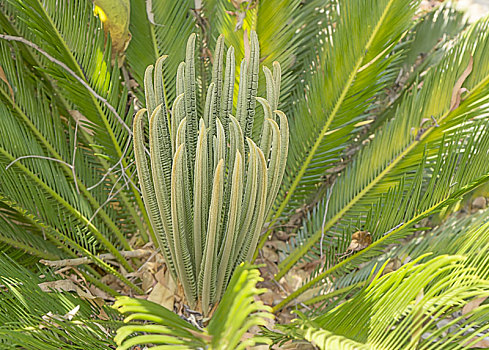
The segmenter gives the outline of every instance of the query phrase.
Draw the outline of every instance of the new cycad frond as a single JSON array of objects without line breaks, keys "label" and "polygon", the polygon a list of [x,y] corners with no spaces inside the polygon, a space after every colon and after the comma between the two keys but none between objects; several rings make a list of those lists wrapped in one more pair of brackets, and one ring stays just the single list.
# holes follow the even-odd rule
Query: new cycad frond
[{"label": "new cycad frond", "polygon": [[[186,296],[191,306],[201,301],[202,310],[207,314],[212,304],[219,301],[233,271],[241,262],[251,260],[263,224],[279,189],[284,170],[288,147],[288,122],[283,112],[277,110],[280,86],[280,65],[274,62],[273,72],[265,67],[267,99],[256,97],[258,84],[259,62],[259,46],[256,33],[250,32],[250,55],[241,62],[239,90],[235,114],[232,116],[235,73],[234,47],[229,48],[224,62],[224,37],[220,37],[217,43],[211,82],[208,88],[204,106],[198,106],[194,56],[195,35],[190,36],[187,45],[186,60],[179,65],[176,80],[177,97],[170,106],[166,99],[162,71],[165,57],[160,58],[154,67],[149,66],[145,74],[146,109],[139,110],[134,119],[134,147],[139,179],[146,207],[155,231],[154,242],[162,251],[174,275],[182,285]],[[254,142],[251,137],[256,101],[263,107],[265,118],[260,139]],[[144,123],[147,114],[149,118],[149,159],[147,154]]]},{"label": "new cycad frond", "polygon": [[269,307],[253,298],[266,290],[256,288],[256,283],[262,280],[257,269],[242,263],[237,268],[230,282],[229,287],[207,328],[202,330],[186,322],[172,312],[162,306],[145,300],[126,297],[119,298],[114,305],[121,313],[130,314],[126,317],[125,322],[148,321],[152,324],[133,323],[120,328],[117,332],[115,340],[119,346],[118,350],[128,349],[135,345],[139,345],[151,343],[162,346],[179,346],[189,348],[224,349],[245,349],[258,343],[270,343],[269,339],[265,337],[255,336],[242,341],[242,337],[252,326],[264,326],[267,319],[273,318]]}]

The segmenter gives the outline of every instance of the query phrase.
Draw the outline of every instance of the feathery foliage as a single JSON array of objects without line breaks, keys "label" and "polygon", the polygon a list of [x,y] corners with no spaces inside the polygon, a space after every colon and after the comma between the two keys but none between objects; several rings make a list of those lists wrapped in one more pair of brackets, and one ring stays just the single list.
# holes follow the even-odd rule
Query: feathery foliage
[{"label": "feathery foliage", "polygon": [[335,348],[340,349],[358,348],[363,349],[431,349],[443,347],[445,349],[460,349],[476,343],[484,337],[483,332],[489,328],[487,305],[483,305],[457,317],[451,318],[451,314],[461,311],[471,300],[487,297],[487,281],[484,276],[474,272],[474,268],[469,257],[441,255],[424,263],[418,263],[419,259],[405,265],[395,272],[379,277],[382,269],[373,281],[352,299],[323,315],[313,319],[298,320],[298,331],[293,331],[299,338],[304,338],[323,349]]},{"label": "feathery foliage", "polygon": [[[41,290],[38,284],[46,281],[41,279],[28,270],[18,265],[8,257],[1,255],[0,260],[0,348],[5,349],[17,349],[50,350],[59,349],[61,345],[65,349],[112,349],[115,343],[112,339],[112,330],[117,326],[117,322],[96,321],[92,319],[92,315],[102,312],[114,313],[106,307],[104,312],[94,303],[78,298],[74,295],[62,293],[53,290],[51,294]],[[51,276],[47,276],[50,280],[55,281]]]},{"label": "feathery foliage", "polygon": [[[191,1],[81,0],[7,0],[0,4],[0,246],[1,346],[8,348],[113,348],[116,339],[121,349],[143,344],[157,348],[242,348],[272,341],[285,347],[312,344],[320,348],[450,349],[469,348],[487,334],[487,235],[486,212],[448,221],[430,229],[459,207],[463,196],[486,183],[489,177],[489,135],[487,131],[489,69],[488,18],[468,26],[463,15],[446,2],[431,11],[419,11],[419,0],[341,0]],[[166,309],[140,299],[121,298],[116,305],[133,319],[113,341],[111,330],[119,325],[118,316],[108,311],[109,320],[99,320],[100,309],[80,296],[65,291],[46,294],[37,287],[40,273],[54,280],[57,275],[36,263],[41,259],[66,261],[81,257],[85,263],[57,273],[75,273],[89,288],[95,286],[113,296],[143,294],[141,271],[154,261],[126,258],[125,253],[150,243],[159,249],[173,278],[180,282],[188,303],[212,318],[191,324]],[[259,281],[270,290],[255,289],[259,271],[241,263],[258,257],[266,262],[264,277],[276,267],[269,249],[285,245],[277,240],[282,229],[290,236],[277,261],[275,281]],[[271,329],[260,328],[257,337],[248,340],[250,325],[264,326],[270,310],[256,299],[271,301],[280,324]],[[298,319],[287,325],[281,315],[294,307]],[[295,289],[283,283],[305,273],[307,277]],[[271,237],[274,241],[258,255],[258,249]],[[113,274],[117,282],[104,283]]]},{"label": "feathery foliage", "polygon": [[[489,22],[485,20],[473,25],[439,63],[429,71],[420,89],[406,92],[402,97],[394,118],[388,121],[368,146],[359,153],[338,179],[332,191],[327,214],[317,212],[316,222],[325,222],[318,230],[300,235],[299,244],[293,244],[294,250],[281,265],[280,277],[305,254],[317,254],[319,247],[314,251],[308,250],[319,242],[324,232],[329,231],[331,236],[338,235],[350,225],[363,226],[372,233],[381,235],[399,224],[413,223],[416,216],[399,211],[389,213],[391,220],[384,215],[389,211],[376,204],[380,197],[392,190],[403,177],[403,186],[408,185],[409,180],[419,169],[425,158],[432,165],[437,153],[440,160],[424,177],[429,176],[432,181],[422,181],[412,191],[398,190],[408,196],[426,191],[425,198],[419,196],[419,202],[400,202],[401,209],[424,211],[439,205],[452,193],[487,173],[488,165],[484,156],[486,142],[485,121],[473,117],[487,113],[487,66],[483,58],[487,51],[487,36],[480,34],[485,33]],[[460,106],[452,106],[452,89],[470,65],[472,74],[463,82],[470,92]],[[459,152],[462,158],[451,165],[453,177],[448,176],[442,164],[451,151]],[[436,180],[439,176],[447,176],[448,185]],[[471,153],[481,155],[476,160]],[[400,213],[405,217],[394,216]],[[326,238],[322,240],[327,242],[330,238]],[[438,195],[437,188],[441,191]]]},{"label": "feathery foliage", "polygon": [[396,271],[388,273],[389,260],[385,260],[380,268],[370,266],[369,283],[361,288],[354,298],[334,309],[320,311],[322,315],[311,319],[302,315],[295,325],[299,329],[285,333],[299,339],[305,339],[325,349],[334,345],[339,349],[357,348],[374,349],[432,349],[436,348],[457,349],[467,348],[485,337],[485,330],[489,329],[488,305],[481,303],[471,306],[474,300],[487,298],[487,277],[489,272],[486,257],[479,253],[488,249],[487,238],[489,228],[484,211],[472,224],[466,220],[458,226],[452,220],[439,228],[437,232],[446,231],[450,237],[442,239],[437,235],[439,244],[426,244],[420,240],[421,246],[408,253],[401,248],[402,253],[394,255],[398,257],[407,256],[413,259]]},{"label": "feathery foliage", "polygon": [[[152,302],[124,297],[119,298],[114,305],[122,314],[129,314],[125,319],[125,323],[132,323],[118,329],[115,340],[119,346],[117,350],[124,350],[139,344],[157,344],[153,349],[176,347],[218,349],[245,349],[258,343],[265,344],[270,344],[270,339],[260,336],[252,336],[243,341],[242,337],[252,326],[264,326],[268,319],[273,319],[270,308],[254,300],[255,296],[262,294],[266,289],[256,289],[256,283],[262,280],[257,269],[246,264],[240,264],[237,268],[222,299],[209,324],[205,329],[200,329],[186,322],[167,309]],[[150,324],[141,321],[151,322]],[[140,334],[142,332],[150,334]]]}]

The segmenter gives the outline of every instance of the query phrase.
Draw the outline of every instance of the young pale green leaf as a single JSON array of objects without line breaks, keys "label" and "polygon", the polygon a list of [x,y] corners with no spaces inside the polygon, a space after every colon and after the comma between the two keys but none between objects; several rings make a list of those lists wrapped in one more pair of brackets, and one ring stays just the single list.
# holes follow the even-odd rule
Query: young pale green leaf
[{"label": "young pale green leaf", "polygon": [[[175,263],[177,270],[178,276],[181,282],[189,303],[194,306],[197,294],[195,282],[195,273],[192,264],[192,260],[190,250],[192,247],[188,245],[187,236],[188,234],[186,220],[186,202],[185,197],[187,194],[185,186],[185,173],[187,169],[186,162],[185,144],[181,143],[178,147],[173,160],[171,184],[171,202],[172,224],[174,234],[175,250]],[[181,126],[184,122],[182,120]]]},{"label": "young pale green leaf", "polygon": [[229,205],[227,226],[224,232],[223,243],[219,250],[220,250],[218,258],[219,259],[218,270],[220,272],[218,276],[216,289],[217,289],[216,299],[219,300],[227,285],[228,280],[235,262],[230,259],[233,252],[237,248],[235,244],[241,211],[243,184],[243,160],[240,152],[237,150],[233,167],[231,187],[231,193],[229,201]]},{"label": "young pale green leaf", "polygon": [[202,308],[205,314],[209,312],[216,290],[216,284],[215,275],[217,267],[217,258],[219,229],[222,206],[224,179],[224,161],[222,158],[216,166],[212,188],[212,193],[209,211],[209,218],[207,232],[206,246],[204,252],[204,259],[200,273],[202,280]]},{"label": "young pale green leaf", "polygon": [[207,133],[204,122],[201,118],[199,136],[197,142],[195,165],[194,198],[194,206],[193,227],[195,259],[196,263],[196,271],[200,274],[202,261],[202,254],[205,248],[206,237],[208,217],[209,213],[208,209],[209,197],[209,176],[210,168],[208,162],[208,146]]}]

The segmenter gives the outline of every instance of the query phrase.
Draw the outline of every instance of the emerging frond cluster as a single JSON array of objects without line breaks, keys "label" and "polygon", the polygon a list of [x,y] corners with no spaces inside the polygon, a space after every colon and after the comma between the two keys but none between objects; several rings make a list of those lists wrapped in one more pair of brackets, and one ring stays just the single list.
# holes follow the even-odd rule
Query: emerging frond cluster
[{"label": "emerging frond cluster", "polygon": [[[209,312],[211,305],[219,300],[234,270],[241,262],[251,260],[265,219],[277,194],[284,171],[288,146],[288,124],[284,113],[277,110],[280,87],[280,65],[274,62],[273,72],[264,66],[267,88],[267,99],[257,97],[259,65],[259,46],[256,33],[250,32],[250,54],[241,63],[239,89],[235,115],[232,115],[235,74],[234,47],[228,49],[224,66],[224,37],[218,39],[211,81],[207,91],[205,106],[198,106],[194,55],[195,35],[190,36],[187,46],[186,60],[179,65],[176,80],[177,96],[170,109],[165,93],[162,71],[165,57],[161,57],[154,66],[148,67],[145,74],[146,109],[139,110],[134,119],[134,145],[137,168],[145,204],[155,231],[155,242],[161,249],[173,273],[181,283],[188,301],[194,306],[199,299],[205,314]],[[265,119],[260,139],[255,141],[251,137],[256,100],[263,106]],[[147,114],[149,118],[149,159],[147,154],[144,123]]]}]

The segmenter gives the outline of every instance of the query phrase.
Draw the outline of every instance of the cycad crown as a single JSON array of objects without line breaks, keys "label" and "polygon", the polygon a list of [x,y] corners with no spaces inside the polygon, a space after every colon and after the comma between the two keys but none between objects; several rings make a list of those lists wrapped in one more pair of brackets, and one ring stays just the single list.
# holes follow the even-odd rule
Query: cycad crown
[{"label": "cycad crown", "polygon": [[[196,94],[197,85],[194,62],[195,34],[190,37],[187,44],[186,60],[178,66],[176,84],[177,96],[169,113],[165,95],[162,71],[164,56],[146,70],[145,79],[146,109],[139,110],[134,119],[134,150],[140,184],[145,203],[155,234],[155,244],[160,247],[173,274],[182,285],[187,299],[193,307],[200,299],[202,310],[207,314],[212,304],[219,301],[236,266],[244,261],[249,261],[253,255],[262,226],[276,196],[283,176],[288,147],[288,122],[283,112],[277,110],[280,87],[280,66],[275,61],[272,72],[265,67],[267,99],[257,97],[259,65],[259,46],[256,32],[250,32],[250,56],[241,62],[239,90],[235,118],[232,114],[235,73],[234,47],[228,49],[224,68],[224,39],[222,35],[217,41],[212,72],[212,81],[207,90],[205,107],[198,109]],[[265,118],[259,142],[251,140],[256,100],[262,105]],[[149,160],[147,154],[143,122],[147,113],[149,117]],[[198,110],[203,110],[203,116],[199,116]]]}]

